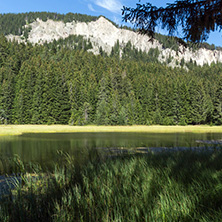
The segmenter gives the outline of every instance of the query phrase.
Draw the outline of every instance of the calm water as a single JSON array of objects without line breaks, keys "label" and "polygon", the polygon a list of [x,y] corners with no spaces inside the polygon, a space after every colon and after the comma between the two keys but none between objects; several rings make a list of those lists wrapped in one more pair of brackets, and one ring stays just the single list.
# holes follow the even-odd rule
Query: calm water
[{"label": "calm water", "polygon": [[102,148],[98,150],[105,148],[122,147],[187,147],[198,146],[195,140],[203,140],[222,139],[222,134],[214,133],[201,134],[193,133],[171,133],[167,134],[155,133],[57,133],[53,134],[25,134],[20,136],[0,137],[0,152],[1,158],[12,157],[17,153],[23,161],[28,162],[32,161],[44,164],[55,162],[58,157],[57,151],[60,150],[67,152],[74,155],[76,160],[82,160],[86,157],[84,156],[90,148]]}]

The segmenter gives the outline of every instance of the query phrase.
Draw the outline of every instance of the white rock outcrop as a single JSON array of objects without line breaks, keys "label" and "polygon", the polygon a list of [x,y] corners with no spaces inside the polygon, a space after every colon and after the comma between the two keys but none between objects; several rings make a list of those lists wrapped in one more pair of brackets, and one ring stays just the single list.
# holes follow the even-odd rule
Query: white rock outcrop
[{"label": "white rock outcrop", "polygon": [[[66,23],[59,21],[48,20],[45,22],[39,19],[28,25],[32,28],[29,34],[28,41],[34,44],[41,44],[44,42],[51,42],[60,38],[66,38],[70,35],[81,35],[85,38],[91,40],[93,47],[93,53],[98,54],[99,52],[99,48],[102,47],[105,52],[110,53],[115,44],[119,39],[120,46],[122,47],[130,41],[134,47],[140,50],[147,52],[152,48],[158,48],[160,52],[159,58],[158,58],[161,62],[165,62],[170,56],[172,61],[169,65],[174,67],[176,65],[176,61],[180,62],[183,58],[185,62],[189,62],[192,58],[192,61],[196,61],[196,65],[210,64],[213,62],[222,62],[222,52],[215,50],[200,49],[194,52],[191,51],[187,48],[180,46],[180,50],[177,52],[173,50],[169,49],[164,49],[160,43],[155,40],[151,43],[149,37],[145,35],[141,35],[135,32],[129,30],[121,29],[116,27],[109,21],[103,17],[101,17],[96,21],[87,23],[81,22],[76,22]],[[14,39],[21,42],[22,41],[21,37],[10,35],[9,34],[8,39]]]}]

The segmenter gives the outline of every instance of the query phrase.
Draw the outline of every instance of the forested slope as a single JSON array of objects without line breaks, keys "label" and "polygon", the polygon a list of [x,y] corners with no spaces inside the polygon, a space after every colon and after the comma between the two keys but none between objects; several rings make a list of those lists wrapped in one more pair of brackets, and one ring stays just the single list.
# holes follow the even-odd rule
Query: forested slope
[{"label": "forested slope", "polygon": [[[82,14],[76,13],[70,13],[64,14],[49,12],[28,12],[26,13],[19,13],[15,14],[15,13],[0,14],[0,34],[7,35],[11,34],[20,36],[23,35],[27,38],[28,33],[30,30],[25,28],[25,26],[33,22],[38,18],[42,20],[42,21],[46,21],[50,19],[54,21],[61,21],[65,23],[70,22],[84,22],[88,23],[89,22],[96,21],[99,17]],[[155,35],[155,39],[159,41],[163,46],[163,48],[169,48],[178,51],[179,49],[180,41],[178,41],[178,38],[171,37],[157,33]],[[203,48],[211,50],[221,50],[221,47],[215,46],[214,44],[210,45],[207,43],[193,44],[189,42],[187,43],[183,42],[190,48],[195,50],[198,49]],[[126,26],[120,28],[136,31]],[[119,26],[110,20],[109,20],[115,27]]]},{"label": "forested slope", "polygon": [[95,124],[109,124],[113,125],[138,124],[218,124],[222,124],[222,64],[216,64],[200,67],[189,63],[189,72],[181,68],[173,69],[156,61],[145,62],[141,52],[125,49],[122,59],[115,53],[115,49],[110,57],[106,56],[101,49],[101,55],[96,56],[85,51],[90,47],[90,43],[80,37],[76,37],[61,47],[56,42],[39,46],[34,46],[30,44],[19,44],[15,42],[8,42],[5,37],[1,35],[0,40],[0,119],[2,123],[21,124],[70,124],[74,125]]},{"label": "forested slope", "polygon": [[44,21],[46,21],[49,19],[51,19],[55,21],[62,21],[65,23],[74,21],[79,22],[89,22],[94,21],[99,18],[98,17],[75,13],[76,14],[72,13],[63,14],[46,12],[26,12],[28,13],[23,13],[13,14],[15,13],[0,14],[0,34],[9,35],[7,34],[21,35],[24,30],[24,26],[33,22],[38,18]]}]

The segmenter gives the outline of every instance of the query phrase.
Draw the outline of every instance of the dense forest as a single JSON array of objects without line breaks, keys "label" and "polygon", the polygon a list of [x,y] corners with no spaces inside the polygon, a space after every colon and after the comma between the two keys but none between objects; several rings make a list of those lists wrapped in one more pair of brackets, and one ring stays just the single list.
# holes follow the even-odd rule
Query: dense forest
[{"label": "dense forest", "polygon": [[118,41],[109,57],[101,50],[98,56],[86,51],[91,48],[91,43],[79,36],[72,36],[64,40],[55,41],[51,44],[35,45],[10,42],[1,34],[0,39],[0,123],[5,124],[65,124],[76,125],[93,124],[106,125],[157,124],[172,125],[179,124],[183,125],[190,124],[222,124],[222,64],[213,64],[200,67],[191,62],[185,65],[190,69],[177,68],[173,69],[164,64],[160,64],[155,58],[158,54],[158,50],[153,49],[147,54],[133,48],[129,42],[124,49],[120,60]]}]

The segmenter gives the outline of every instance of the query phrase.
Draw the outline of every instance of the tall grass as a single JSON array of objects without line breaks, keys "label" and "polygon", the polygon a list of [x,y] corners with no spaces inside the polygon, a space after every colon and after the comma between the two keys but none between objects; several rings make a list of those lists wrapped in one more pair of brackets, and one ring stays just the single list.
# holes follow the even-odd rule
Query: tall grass
[{"label": "tall grass", "polygon": [[2,201],[0,205],[1,208],[0,221],[125,221],[221,221],[222,215],[222,151],[216,149],[214,152],[204,151],[200,153],[191,151],[155,154],[138,155],[110,156],[103,160],[98,153],[90,153],[90,159],[89,163],[82,167],[76,167],[73,163],[73,158],[68,155],[63,155],[63,164],[57,165],[53,174],[39,174],[35,177],[24,174],[24,185],[19,187],[13,194]]}]

